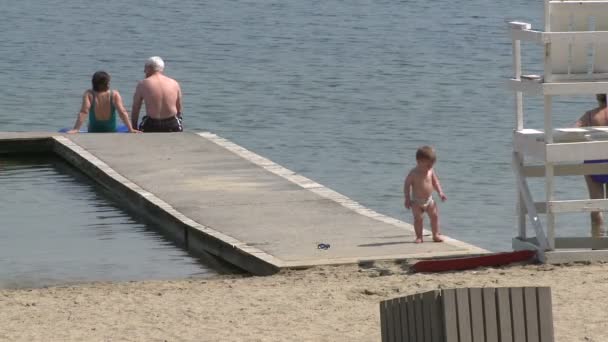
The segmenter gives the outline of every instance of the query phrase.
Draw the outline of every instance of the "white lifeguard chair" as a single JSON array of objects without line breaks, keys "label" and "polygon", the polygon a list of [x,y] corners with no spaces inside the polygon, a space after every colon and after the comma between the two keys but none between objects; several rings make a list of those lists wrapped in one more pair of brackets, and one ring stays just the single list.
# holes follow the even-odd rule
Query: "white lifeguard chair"
[{"label": "white lifeguard chair", "polygon": [[[576,1],[544,0],[544,31],[532,31],[530,23],[510,22],[510,32],[513,44],[514,77],[509,83],[516,96],[516,126],[513,139],[513,168],[516,176],[518,192],[518,234],[513,240],[513,249],[536,249],[541,261],[549,263],[608,260],[608,239],[601,237],[573,237],[555,237],[555,215],[560,213],[608,211],[608,199],[554,200],[554,176],[570,175],[608,174],[608,164],[583,164],[584,160],[608,159],[608,127],[568,128],[554,128],[552,122],[552,97],[562,95],[588,95],[591,103],[594,94],[608,93],[608,0],[582,0]],[[535,42],[544,46],[544,75],[523,75],[521,67],[521,41]],[[544,96],[544,130],[524,128],[523,107],[523,93]],[[528,184],[527,177],[545,177],[545,202],[534,202]],[[535,232],[535,237],[528,237],[526,229],[526,213]],[[544,227],[539,216],[546,213]],[[590,232],[589,228],[581,226],[581,232]],[[586,186],[581,178],[581,188]],[[581,114],[589,108],[581,109]],[[526,163],[535,161],[536,165]]]}]

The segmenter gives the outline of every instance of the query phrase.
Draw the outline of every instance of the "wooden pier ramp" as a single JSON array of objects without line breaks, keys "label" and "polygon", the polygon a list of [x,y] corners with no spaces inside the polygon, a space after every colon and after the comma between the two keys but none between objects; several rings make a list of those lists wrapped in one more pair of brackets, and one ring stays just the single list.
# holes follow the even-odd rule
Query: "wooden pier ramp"
[{"label": "wooden pier ramp", "polygon": [[[320,265],[354,263],[366,261],[444,257],[488,253],[484,249],[446,237],[444,243],[413,244],[414,234],[412,225],[365,208],[352,200],[305,177],[295,173],[227,140],[210,133],[154,134],[78,134],[74,135],[11,133],[0,133],[0,152],[43,150],[51,152],[66,160],[109,190],[120,202],[143,217],[156,223],[160,229],[195,253],[203,250],[254,274],[272,274],[284,268],[305,267]],[[330,245],[327,249],[319,248],[319,244]]]}]

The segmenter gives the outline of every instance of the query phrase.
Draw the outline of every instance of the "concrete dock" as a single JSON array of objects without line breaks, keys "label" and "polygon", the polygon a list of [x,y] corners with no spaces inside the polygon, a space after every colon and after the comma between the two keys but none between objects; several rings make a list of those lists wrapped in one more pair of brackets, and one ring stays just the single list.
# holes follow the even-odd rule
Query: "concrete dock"
[{"label": "concrete dock", "polygon": [[[344,196],[227,140],[210,133],[152,134],[86,134],[64,135],[57,133],[0,133],[0,153],[37,151],[53,153],[75,166],[107,189],[127,208],[145,219],[155,222],[166,234],[194,253],[203,251],[214,255],[254,274],[272,274],[284,268],[369,261],[444,257],[488,253],[484,249],[446,237],[444,243],[432,243],[414,244],[413,225],[386,216],[364,207]],[[329,244],[329,249],[319,249],[319,244]]]}]

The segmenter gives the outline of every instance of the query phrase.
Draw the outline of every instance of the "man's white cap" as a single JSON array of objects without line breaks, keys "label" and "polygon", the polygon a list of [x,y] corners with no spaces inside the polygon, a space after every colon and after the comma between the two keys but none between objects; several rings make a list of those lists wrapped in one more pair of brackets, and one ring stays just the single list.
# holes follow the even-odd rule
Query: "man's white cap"
[{"label": "man's white cap", "polygon": [[163,71],[165,66],[164,62],[161,57],[157,56],[153,56],[153,57],[148,58],[144,66],[151,67],[154,71],[158,71],[162,72]]}]

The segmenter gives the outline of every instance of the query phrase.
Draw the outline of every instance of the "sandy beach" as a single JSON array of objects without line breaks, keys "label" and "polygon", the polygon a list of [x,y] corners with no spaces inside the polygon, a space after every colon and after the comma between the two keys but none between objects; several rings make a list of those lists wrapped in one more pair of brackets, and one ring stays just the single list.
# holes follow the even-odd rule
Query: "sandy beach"
[{"label": "sandy beach", "polygon": [[608,264],[536,265],[520,265],[502,268],[486,268],[469,271],[434,274],[411,274],[406,263],[383,263],[366,266],[338,266],[286,271],[270,277],[226,276],[210,279],[113,283],[97,283],[36,289],[0,289],[0,340],[15,341],[380,341],[378,304],[380,300],[440,288],[479,286],[552,286],[556,341],[608,341],[608,291]]}]

